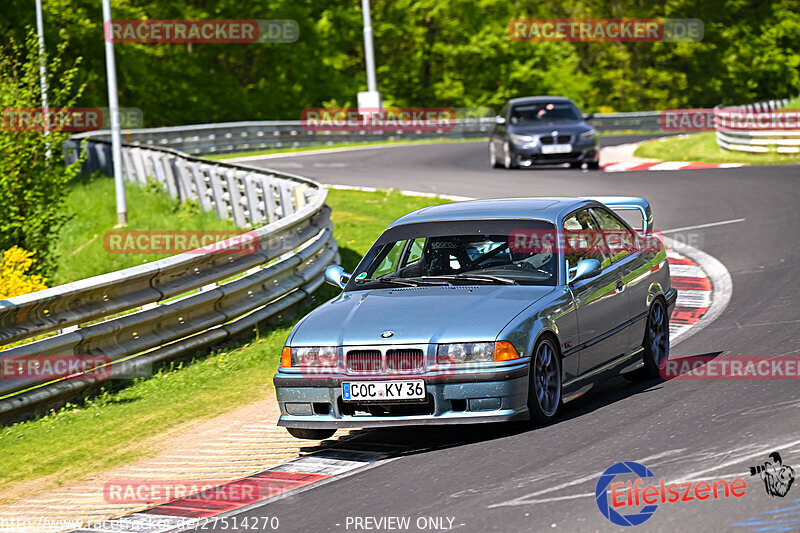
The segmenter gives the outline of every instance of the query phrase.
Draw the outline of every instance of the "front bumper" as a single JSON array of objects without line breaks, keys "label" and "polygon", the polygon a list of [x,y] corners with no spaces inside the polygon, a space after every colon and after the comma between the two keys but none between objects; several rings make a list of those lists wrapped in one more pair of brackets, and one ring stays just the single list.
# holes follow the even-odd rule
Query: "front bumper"
[{"label": "front bumper", "polygon": [[[318,429],[405,426],[414,425],[479,423],[529,419],[527,404],[529,358],[522,358],[497,370],[477,372],[473,371],[431,375],[422,374],[397,376],[378,375],[368,378],[350,375],[306,376],[281,370],[274,379],[281,416],[277,425],[288,427]],[[428,398],[427,402],[410,402],[357,404],[342,401],[341,383],[345,381],[361,381],[369,379],[386,380],[420,379],[424,381]],[[379,412],[386,405],[407,410],[408,414],[376,414],[354,410],[354,406],[361,408],[377,406]]]},{"label": "front bumper", "polygon": [[509,147],[512,155],[520,165],[529,162],[535,165],[539,164],[544,165],[550,164],[573,163],[581,162],[586,163],[597,162],[599,159],[599,152],[597,142],[593,140],[588,141],[572,143],[572,151],[568,153],[558,154],[543,154],[542,149],[543,145],[536,142],[521,144],[510,143]]}]

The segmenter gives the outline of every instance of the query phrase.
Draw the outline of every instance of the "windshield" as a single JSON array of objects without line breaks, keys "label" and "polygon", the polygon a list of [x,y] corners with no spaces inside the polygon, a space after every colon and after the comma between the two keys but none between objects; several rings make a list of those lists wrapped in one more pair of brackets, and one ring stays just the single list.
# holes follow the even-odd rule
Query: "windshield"
[{"label": "windshield", "polygon": [[367,253],[348,284],[347,291],[383,286],[471,284],[555,285],[557,277],[557,258],[549,251],[518,251],[509,240],[521,230],[554,231],[555,226],[543,220],[496,220],[446,221],[410,224],[388,229]]},{"label": "windshield", "polygon": [[566,102],[542,102],[540,103],[523,104],[514,106],[511,111],[510,119],[510,123],[514,125],[543,124],[557,122],[571,122],[580,121],[581,117],[578,113],[574,106]]}]

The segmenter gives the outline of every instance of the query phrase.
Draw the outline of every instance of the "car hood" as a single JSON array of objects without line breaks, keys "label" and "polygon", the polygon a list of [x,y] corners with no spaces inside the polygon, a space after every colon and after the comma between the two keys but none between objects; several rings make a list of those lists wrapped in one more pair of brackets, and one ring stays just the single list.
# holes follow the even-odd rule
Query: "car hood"
[{"label": "car hood", "polygon": [[[289,338],[289,344],[295,346],[332,345],[418,344],[469,341],[493,341],[504,327],[518,314],[555,289],[550,286],[484,286],[446,286],[364,290],[347,292],[321,306],[304,318],[295,328]],[[381,333],[389,331],[394,332],[390,338],[382,338]]]}]

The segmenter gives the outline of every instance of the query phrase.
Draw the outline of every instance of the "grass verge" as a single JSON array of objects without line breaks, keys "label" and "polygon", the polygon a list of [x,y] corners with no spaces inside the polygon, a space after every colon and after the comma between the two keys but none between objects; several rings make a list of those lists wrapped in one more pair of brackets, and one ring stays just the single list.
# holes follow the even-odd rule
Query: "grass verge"
[{"label": "grass verge", "polygon": [[795,164],[800,163],[800,154],[779,154],[775,153],[755,154],[722,150],[717,144],[714,132],[705,132],[681,137],[672,137],[647,141],[641,143],[634,153],[637,157],[658,159],[666,161],[688,161],[714,163],[739,163],[755,165],[788,164]]},{"label": "grass verge", "polygon": [[[117,221],[114,181],[103,174],[93,174],[72,184],[65,202],[65,209],[72,217],[60,233],[56,250],[57,257],[56,272],[48,284],[53,286],[134,266],[166,257],[171,254],[150,254],[108,253],[104,247],[104,234],[113,229]],[[155,181],[145,187],[126,182],[126,194],[129,220],[126,230],[154,230],[163,231],[188,229],[209,231],[214,230],[238,231],[232,220],[219,220],[214,212],[203,212],[196,202],[180,202],[172,197]]]},{"label": "grass verge", "polygon": [[[273,395],[271,379],[278,365],[280,351],[293,322],[256,336],[248,342],[233,344],[207,357],[200,356],[184,364],[163,366],[150,378],[124,383],[109,383],[109,388],[93,398],[38,419],[0,429],[0,469],[4,476],[4,488],[0,490],[0,501],[7,502],[22,493],[21,486],[32,484],[41,489],[79,479],[96,472],[156,455],[162,441],[186,428],[189,423],[210,418]],[[351,271],[383,229],[396,218],[414,209],[447,201],[434,198],[405,196],[393,191],[366,192],[332,189],[328,197],[344,267]],[[337,290],[326,286],[315,294],[317,304],[335,295]],[[88,228],[93,217],[106,215],[88,211],[84,214]],[[106,201],[113,205],[113,188],[104,192]],[[137,203],[129,202],[131,219],[136,215]]]}]

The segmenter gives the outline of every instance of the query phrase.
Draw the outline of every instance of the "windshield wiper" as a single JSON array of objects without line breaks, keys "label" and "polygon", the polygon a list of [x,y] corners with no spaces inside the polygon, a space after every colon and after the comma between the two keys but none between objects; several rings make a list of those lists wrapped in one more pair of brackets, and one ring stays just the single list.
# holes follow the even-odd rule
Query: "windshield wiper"
[{"label": "windshield wiper", "polygon": [[422,276],[420,279],[426,279],[430,280],[435,279],[480,282],[494,282],[512,285],[518,285],[518,281],[508,278],[484,274],[456,274],[454,275]]},{"label": "windshield wiper", "polygon": [[419,283],[414,281],[402,280],[395,277],[384,277],[380,278],[361,278],[354,280],[358,284],[363,284],[371,282],[387,284],[393,284],[399,286],[405,286],[414,287],[419,285]]}]

